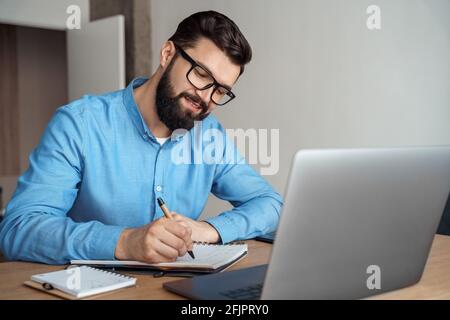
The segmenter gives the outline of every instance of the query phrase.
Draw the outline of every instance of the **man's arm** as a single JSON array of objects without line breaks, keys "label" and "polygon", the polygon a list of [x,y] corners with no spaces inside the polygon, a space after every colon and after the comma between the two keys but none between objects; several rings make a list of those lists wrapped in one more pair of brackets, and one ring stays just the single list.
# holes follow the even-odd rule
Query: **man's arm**
[{"label": "man's arm", "polygon": [[8,205],[4,219],[0,225],[0,248],[8,259],[15,260],[22,260],[61,264],[66,263],[71,259],[114,259],[114,254],[117,241],[124,227],[105,225],[97,221],[78,223],[66,216],[76,198],[78,190],[77,185],[81,181],[84,154],[83,141],[84,130],[81,115],[67,105],[58,110],[49,124],[38,146],[29,157],[30,164],[28,169],[19,179],[17,188],[12,199]]},{"label": "man's arm", "polygon": [[224,152],[224,163],[217,165],[215,176],[212,188],[212,193],[221,199],[229,201],[234,208],[219,215],[206,220],[210,224],[217,230],[223,243],[227,243],[235,240],[252,238],[256,236],[274,231],[278,225],[282,203],[282,198],[255,170],[246,163],[244,158],[239,153],[235,146],[227,136],[226,136]]}]

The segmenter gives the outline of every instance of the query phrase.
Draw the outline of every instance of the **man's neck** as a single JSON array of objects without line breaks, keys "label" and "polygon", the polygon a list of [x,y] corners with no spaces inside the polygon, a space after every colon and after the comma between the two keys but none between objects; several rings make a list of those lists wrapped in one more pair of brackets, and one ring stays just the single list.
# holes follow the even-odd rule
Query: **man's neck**
[{"label": "man's neck", "polygon": [[168,137],[170,136],[171,132],[163,122],[159,119],[156,108],[156,89],[160,79],[159,72],[156,72],[149,80],[139,87],[134,90],[134,95],[136,103],[141,114],[147,126],[154,136],[159,138]]}]

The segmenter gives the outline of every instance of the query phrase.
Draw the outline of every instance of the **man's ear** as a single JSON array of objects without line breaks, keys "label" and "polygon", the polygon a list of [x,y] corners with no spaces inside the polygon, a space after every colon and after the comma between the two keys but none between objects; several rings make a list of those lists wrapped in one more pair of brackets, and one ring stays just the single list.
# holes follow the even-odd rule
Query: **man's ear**
[{"label": "man's ear", "polygon": [[164,70],[168,66],[175,55],[176,54],[176,50],[175,46],[173,42],[169,40],[165,42],[161,49],[160,58],[160,65]]}]

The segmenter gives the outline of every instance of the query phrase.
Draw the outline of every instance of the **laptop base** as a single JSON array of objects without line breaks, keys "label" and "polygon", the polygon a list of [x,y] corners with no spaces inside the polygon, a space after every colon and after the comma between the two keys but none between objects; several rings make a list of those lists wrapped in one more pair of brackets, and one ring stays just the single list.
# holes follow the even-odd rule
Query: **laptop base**
[{"label": "laptop base", "polygon": [[163,287],[172,292],[181,295],[190,299],[209,300],[255,300],[260,298],[262,287],[268,264],[254,267],[196,277],[164,283]]}]

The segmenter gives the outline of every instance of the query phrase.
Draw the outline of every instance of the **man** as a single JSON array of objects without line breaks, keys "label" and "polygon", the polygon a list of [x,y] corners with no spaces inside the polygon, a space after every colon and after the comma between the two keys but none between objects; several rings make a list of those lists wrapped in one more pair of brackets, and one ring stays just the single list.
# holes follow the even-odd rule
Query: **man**
[{"label": "man", "polygon": [[[160,65],[150,79],[139,78],[132,81],[126,89],[99,96],[86,96],[58,109],[45,132],[40,143],[31,155],[29,168],[19,179],[17,190],[7,207],[5,218],[0,227],[0,246],[7,258],[48,263],[66,263],[71,259],[118,259],[157,262],[171,261],[191,250],[193,241],[220,242],[226,243],[238,239],[250,238],[275,230],[279,219],[281,199],[268,183],[240,158],[235,159],[226,155],[238,153],[233,145],[226,137],[214,155],[220,162],[177,161],[178,150],[197,152],[209,147],[198,143],[186,144],[186,141],[198,141],[195,124],[200,122],[202,131],[209,130],[224,133],[224,129],[210,113],[219,105],[225,104],[235,97],[231,90],[251,58],[251,48],[237,26],[228,17],[216,12],[208,11],[194,14],[181,22],[175,33],[163,46],[160,53]],[[209,192],[232,203],[233,209],[204,221],[197,221],[207,201]],[[172,211],[173,219],[166,219],[157,203],[157,197],[162,197]],[[192,149],[179,148],[188,145]]]}]

